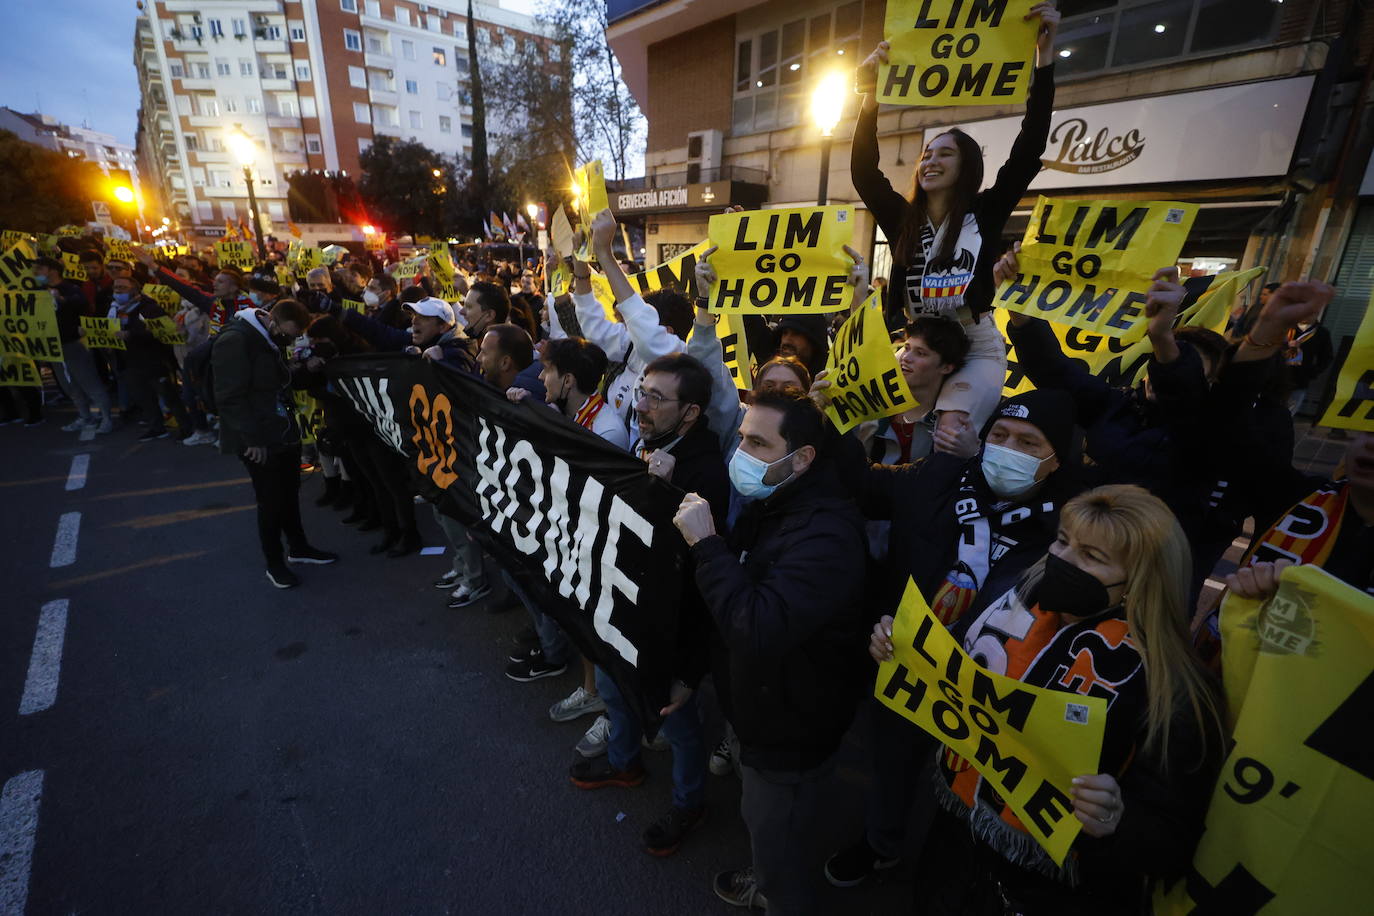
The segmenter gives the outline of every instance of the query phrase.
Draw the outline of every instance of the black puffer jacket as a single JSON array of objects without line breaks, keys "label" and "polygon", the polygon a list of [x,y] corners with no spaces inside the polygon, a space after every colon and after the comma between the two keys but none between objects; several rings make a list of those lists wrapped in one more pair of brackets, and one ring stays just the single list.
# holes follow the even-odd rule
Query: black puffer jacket
[{"label": "black puffer jacket", "polygon": [[871,665],[866,650],[868,626],[861,602],[866,561],[864,521],[841,487],[830,463],[826,459],[767,499],[750,504],[738,520],[728,542],[718,535],[701,540],[692,548],[698,587],[726,647],[713,661],[714,678],[725,710],[742,744],[741,762],[760,769],[804,770],[821,764],[833,754],[852,721],[858,701],[871,687]]},{"label": "black puffer jacket", "polygon": [[291,375],[280,348],[268,340],[259,328],[266,313],[247,310],[233,318],[214,339],[211,359],[214,397],[221,419],[221,453],[236,455],[253,446],[277,451],[300,443],[300,432],[290,395]]}]

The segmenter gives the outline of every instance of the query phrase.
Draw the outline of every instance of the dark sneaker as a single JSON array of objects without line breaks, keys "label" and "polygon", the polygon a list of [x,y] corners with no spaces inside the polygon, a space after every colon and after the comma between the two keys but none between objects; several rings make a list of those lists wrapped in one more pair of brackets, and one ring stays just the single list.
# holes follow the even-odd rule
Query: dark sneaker
[{"label": "dark sneaker", "polygon": [[[369,548],[369,554],[374,555],[380,555],[385,554],[396,546],[401,541],[401,535],[397,532],[388,532],[382,541]],[[366,525],[359,527],[359,530],[364,530]]]},{"label": "dark sneaker", "polygon": [[268,567],[266,571],[267,578],[277,589],[289,589],[300,585],[301,581],[289,568],[282,564]]},{"label": "dark sneaker", "polygon": [[703,805],[692,809],[684,809],[674,806],[664,815],[644,830],[642,837],[647,853],[664,858],[675,853],[688,833],[704,821],[707,808]]},{"label": "dark sneaker", "polygon": [[832,856],[826,863],[824,871],[827,879],[832,885],[843,888],[856,886],[877,872],[889,869],[897,865],[901,859],[883,857],[874,850],[864,838]]},{"label": "dark sneaker", "polygon": [[517,643],[515,647],[509,655],[510,662],[522,663],[535,659],[542,658],[542,649],[536,634],[532,644],[525,644]]},{"label": "dark sneaker", "polygon": [[532,625],[526,624],[513,638],[513,647],[519,651],[519,655],[512,654],[512,660],[519,660],[525,657],[530,649],[540,646],[537,632]]},{"label": "dark sneaker", "polygon": [[579,761],[570,767],[570,781],[576,787],[587,790],[597,789],[610,786],[629,788],[636,787],[643,783],[647,774],[641,762],[637,760],[624,770],[618,770],[611,766],[609,758],[600,757],[592,759]]},{"label": "dark sneaker", "polygon": [[460,585],[452,592],[447,607],[452,608],[461,608],[472,604],[486,597],[492,593],[492,586],[483,580],[475,586],[465,585]]},{"label": "dark sneaker", "polygon": [[168,438],[170,434],[166,427],[160,428],[150,428],[136,438],[138,442],[146,442]]},{"label": "dark sneaker", "polygon": [[401,537],[397,544],[387,551],[385,555],[389,558],[398,558],[417,553],[424,547],[417,534],[409,534]]},{"label": "dark sneaker", "polygon": [[458,586],[460,577],[458,573],[451,570],[433,583],[433,587],[437,589],[448,590],[453,590]]},{"label": "dark sneaker", "polygon": [[286,558],[288,563],[297,563],[317,565],[325,565],[335,563],[339,558],[337,553],[320,550],[308,545],[298,549],[289,550]]},{"label": "dark sneaker", "polygon": [[713,889],[719,898],[732,906],[749,908],[766,909],[767,901],[763,894],[759,892],[752,867],[720,873],[714,878]]},{"label": "dark sneaker", "polygon": [[530,682],[539,679],[561,675],[567,670],[566,664],[553,664],[546,661],[541,652],[536,656],[532,653],[530,658],[524,661],[514,662],[506,669],[506,677],[519,682]]}]

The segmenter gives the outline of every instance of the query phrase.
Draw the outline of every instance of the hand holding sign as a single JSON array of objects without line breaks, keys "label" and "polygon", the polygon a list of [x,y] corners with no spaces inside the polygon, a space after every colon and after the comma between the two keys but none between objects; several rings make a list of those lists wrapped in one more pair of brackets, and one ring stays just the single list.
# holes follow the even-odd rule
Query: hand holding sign
[{"label": "hand holding sign", "polygon": [[1124,811],[1124,803],[1119,785],[1111,775],[1105,774],[1077,776],[1072,781],[1073,809],[1075,817],[1083,824],[1082,831],[1095,838],[1101,838],[1114,834]]},{"label": "hand holding sign", "polygon": [[609,259],[613,261],[613,242],[617,227],[617,221],[609,208],[603,208],[594,215],[590,226],[591,238],[591,250],[598,255],[598,261]]},{"label": "hand holding sign", "polygon": [[709,298],[711,290],[717,280],[717,275],[715,270],[709,262],[709,258],[718,250],[718,246],[713,245],[705,251],[695,264],[694,272],[697,294],[698,298]]},{"label": "hand holding sign", "polygon": [[1289,329],[1307,322],[1315,321],[1335,294],[1335,289],[1326,283],[1311,281],[1288,281],[1271,294],[1250,334],[1253,340],[1269,340],[1282,341]]},{"label": "hand holding sign", "polygon": [[891,615],[884,615],[874,627],[870,640],[869,648],[870,656],[879,664],[893,660],[894,656],[894,648],[892,644],[892,630],[894,619]]},{"label": "hand holding sign", "polygon": [[[1022,101],[1029,92],[1032,47],[1047,39],[1051,49],[1058,17],[1050,3],[1029,4],[1029,0],[1003,0],[997,3],[967,4],[959,0],[888,0],[884,28],[886,64],[877,67],[877,102],[906,105],[986,105]],[[1053,19],[1046,37],[1041,17],[1049,15]]]},{"label": "hand holding sign", "polygon": [[709,503],[697,493],[688,493],[683,498],[673,520],[689,547],[694,545],[699,541],[715,534],[714,522]]},{"label": "hand holding sign", "polygon": [[856,71],[856,90],[870,96],[876,91],[879,65],[888,63],[888,51],[891,44],[886,40],[879,42],[874,51],[859,65]]},{"label": "hand holding sign", "polygon": [[1037,17],[1040,21],[1036,42],[1037,57],[1036,67],[1044,67],[1054,62],[1053,51],[1059,23],[1063,16],[1051,1],[1043,0],[1035,5],[1024,17],[1027,21]]}]

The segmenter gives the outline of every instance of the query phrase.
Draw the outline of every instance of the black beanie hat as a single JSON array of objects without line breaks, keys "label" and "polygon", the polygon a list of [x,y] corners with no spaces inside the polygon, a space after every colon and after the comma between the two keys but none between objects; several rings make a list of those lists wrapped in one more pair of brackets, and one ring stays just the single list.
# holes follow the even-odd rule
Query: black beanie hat
[{"label": "black beanie hat", "polygon": [[1060,389],[1035,389],[1004,400],[994,412],[984,432],[984,437],[998,418],[1004,417],[1026,421],[1037,427],[1050,443],[1061,463],[1068,460],[1072,452],[1075,416],[1075,406],[1072,396]]}]

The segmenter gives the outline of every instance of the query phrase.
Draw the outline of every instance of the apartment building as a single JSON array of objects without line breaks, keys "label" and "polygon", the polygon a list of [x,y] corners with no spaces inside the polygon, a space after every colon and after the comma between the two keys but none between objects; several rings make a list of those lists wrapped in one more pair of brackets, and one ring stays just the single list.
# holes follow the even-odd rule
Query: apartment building
[{"label": "apartment building", "polygon": [[[302,170],[356,174],[360,155],[379,135],[416,140],[445,155],[463,158],[471,153],[472,119],[465,2],[414,3],[407,0],[144,0],[135,35],[134,54],[142,92],[138,151],[166,209],[197,242],[223,235],[225,222],[248,218],[247,192],[240,164],[228,139],[240,131],[257,144],[252,173],[264,223],[279,229],[289,217],[287,173]],[[482,62],[555,59],[560,51],[532,18],[489,2],[473,5],[479,56]]]},{"label": "apartment building", "polygon": [[94,130],[85,125],[73,126],[62,123],[52,116],[41,113],[22,113],[0,105],[0,130],[8,130],[27,142],[95,163],[106,176],[130,181],[134,189],[138,188],[138,172],[134,147],[118,142],[113,135]]},{"label": "apartment building", "polygon": [[[1008,227],[1007,242],[1022,235],[1036,195],[1195,201],[1202,208],[1181,260],[1196,272],[1269,264],[1273,280],[1308,275],[1337,281],[1342,292],[1325,319],[1337,342],[1353,334],[1374,287],[1374,173],[1366,174],[1373,134],[1368,110],[1374,66],[1374,18],[1353,0],[1063,0],[1056,63],[1056,108],[1043,170]],[[768,206],[797,206],[816,202],[820,163],[820,131],[809,121],[809,94],[822,73],[836,68],[849,74],[883,37],[885,0],[608,0],[608,39],[649,122],[644,179],[624,190],[630,218],[644,221],[649,261],[705,238],[707,217],[742,186]],[[884,107],[877,123],[882,164],[894,186],[905,192],[927,138],[958,125],[983,143],[990,181],[1017,132],[1022,109],[1017,107]],[[850,95],[835,137],[829,177],[829,202],[852,202],[860,208],[856,237],[880,274],[887,268],[887,241],[859,202],[849,178],[850,144],[858,98]]]}]

